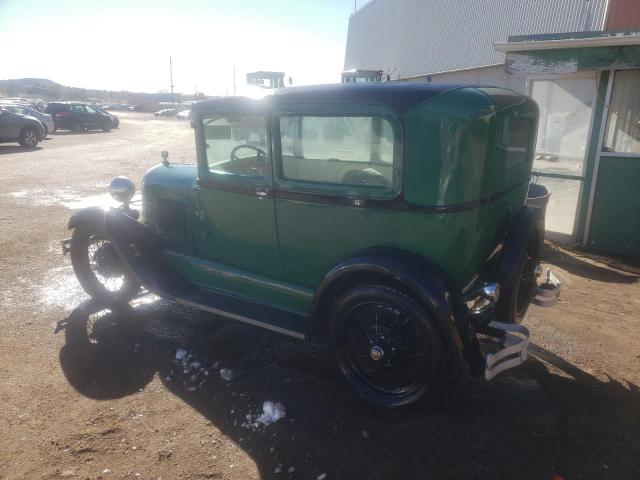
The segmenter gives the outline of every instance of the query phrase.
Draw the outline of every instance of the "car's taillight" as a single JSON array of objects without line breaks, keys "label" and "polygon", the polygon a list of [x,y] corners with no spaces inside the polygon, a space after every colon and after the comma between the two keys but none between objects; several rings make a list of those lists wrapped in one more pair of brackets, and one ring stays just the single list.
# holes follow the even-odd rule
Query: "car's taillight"
[{"label": "car's taillight", "polygon": [[64,112],[59,112],[55,114],[57,118],[58,117],[62,117],[69,116],[70,114],[70,112],[66,111],[62,111]]}]

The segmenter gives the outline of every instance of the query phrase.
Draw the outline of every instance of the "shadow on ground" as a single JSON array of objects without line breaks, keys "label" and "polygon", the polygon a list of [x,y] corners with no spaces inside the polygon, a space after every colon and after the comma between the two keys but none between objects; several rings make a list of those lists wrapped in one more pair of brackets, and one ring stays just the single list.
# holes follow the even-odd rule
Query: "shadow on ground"
[{"label": "shadow on ground", "polygon": [[[640,395],[635,385],[622,384],[614,380],[601,381],[551,353],[534,346],[529,363],[487,384],[470,385],[457,380],[428,404],[409,411],[387,412],[370,407],[355,397],[341,379],[329,355],[322,346],[294,340],[190,310],[162,300],[117,311],[101,311],[89,302],[78,306],[64,322],[66,342],[60,353],[60,362],[67,379],[81,394],[94,399],[111,399],[130,395],[147,385],[157,372],[168,390],[196,409],[254,459],[263,478],[286,478],[273,472],[279,466],[295,465],[295,478],[316,478],[323,472],[330,479],[432,478],[437,479],[550,479],[555,472],[568,480],[579,478],[640,478]],[[279,401],[286,406],[286,417],[271,425],[254,429],[245,427],[246,415],[259,412],[264,400]],[[185,348],[191,355],[184,365],[176,359],[176,349]],[[229,368],[235,376],[229,382],[219,376],[220,368]]]},{"label": "shadow on ground", "polygon": [[39,146],[35,147],[24,147],[17,145],[0,145],[0,155],[6,154],[26,152],[31,152],[43,149]]},{"label": "shadow on ground", "polygon": [[[620,260],[620,265],[616,266],[613,262],[611,265],[599,264],[593,261],[588,261],[587,257],[577,255],[551,244],[546,244],[542,252],[542,260],[547,261],[558,267],[562,268],[574,275],[601,282],[611,283],[630,284],[638,282],[640,275],[624,270],[623,260]],[[630,263],[628,268],[634,268],[634,266]]]}]

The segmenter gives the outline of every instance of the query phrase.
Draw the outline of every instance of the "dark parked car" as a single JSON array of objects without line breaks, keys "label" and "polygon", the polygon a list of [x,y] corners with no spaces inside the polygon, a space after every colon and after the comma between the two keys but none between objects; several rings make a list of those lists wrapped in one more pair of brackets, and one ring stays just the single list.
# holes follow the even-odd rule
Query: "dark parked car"
[{"label": "dark parked car", "polygon": [[[491,380],[497,373],[522,364],[527,358],[529,331],[520,324],[534,296],[558,296],[559,285],[549,271],[548,280],[538,287],[540,251],[544,236],[543,209],[525,204],[529,189],[538,115],[537,104],[527,97],[505,89],[432,84],[381,83],[292,88],[257,101],[235,96],[199,102],[192,109],[197,157],[194,165],[171,164],[163,151],[163,163],[149,170],[143,178],[143,223],[129,206],[135,186],[122,176],[111,182],[110,193],[124,205],[117,209],[90,208],[73,214],[68,226],[74,233],[63,245],[69,251],[76,276],[89,295],[106,306],[129,301],[143,287],[157,295],[185,305],[301,339],[313,336],[329,341],[340,369],[358,395],[379,406],[398,407],[415,403],[433,391],[440,379],[456,370],[468,378]],[[495,342],[481,343],[481,338],[492,338]]]},{"label": "dark parked car", "polygon": [[46,138],[49,132],[54,130],[54,123],[51,115],[47,114],[28,106],[17,104],[10,104],[8,105],[4,105],[4,108],[14,113],[25,115],[33,117],[37,119],[41,122],[43,126],[45,131],[44,136]]},{"label": "dark parked car", "polygon": [[101,113],[102,113],[110,117],[111,119],[112,124],[112,128],[119,128],[119,119],[117,115],[109,113],[104,108],[97,106],[92,107],[94,108]]},{"label": "dark parked car", "polygon": [[35,148],[41,140],[45,139],[45,132],[44,127],[40,121],[34,117],[11,112],[6,108],[0,105],[0,142],[18,142],[22,147],[31,148]]},{"label": "dark parked car", "polygon": [[100,129],[104,131],[109,131],[112,127],[112,118],[107,114],[99,111],[94,107],[87,104],[75,102],[51,102],[46,107],[45,112],[51,115],[54,121],[54,130],[70,130],[76,132],[93,129]]}]

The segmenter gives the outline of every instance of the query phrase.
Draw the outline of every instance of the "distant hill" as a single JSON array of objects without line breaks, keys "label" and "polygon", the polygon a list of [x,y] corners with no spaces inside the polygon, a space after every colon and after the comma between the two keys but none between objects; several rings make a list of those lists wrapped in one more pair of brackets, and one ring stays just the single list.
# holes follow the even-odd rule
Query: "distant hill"
[{"label": "distant hill", "polygon": [[[48,79],[36,78],[22,78],[16,79],[0,80],[0,96],[13,97],[26,97],[39,98],[46,101],[57,100],[68,100],[102,102],[113,102],[135,104],[141,104],[147,102],[166,102],[171,101],[171,93],[139,93],[124,91],[99,90],[65,86]],[[174,98],[176,102],[195,100],[195,96],[178,93],[174,93]],[[202,94],[198,94],[197,100],[206,97]]]}]

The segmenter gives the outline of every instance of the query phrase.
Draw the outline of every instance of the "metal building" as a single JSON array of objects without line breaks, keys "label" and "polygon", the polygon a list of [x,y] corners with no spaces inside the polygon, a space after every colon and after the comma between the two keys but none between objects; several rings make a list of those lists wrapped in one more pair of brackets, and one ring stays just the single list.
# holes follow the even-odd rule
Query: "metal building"
[{"label": "metal building", "polygon": [[382,71],[382,79],[489,85],[506,87],[534,97],[541,109],[534,163],[534,176],[551,189],[552,195],[547,211],[547,233],[550,238],[603,251],[640,256],[640,82],[640,0],[372,0],[350,17],[344,69],[354,71]]}]

